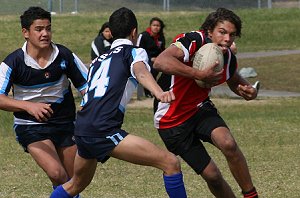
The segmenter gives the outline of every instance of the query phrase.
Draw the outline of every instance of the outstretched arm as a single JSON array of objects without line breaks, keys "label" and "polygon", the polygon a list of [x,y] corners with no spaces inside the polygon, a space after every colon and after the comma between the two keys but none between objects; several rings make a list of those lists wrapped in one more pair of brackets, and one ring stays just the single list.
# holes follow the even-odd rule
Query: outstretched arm
[{"label": "outstretched arm", "polygon": [[133,67],[133,71],[136,77],[139,82],[140,83],[153,94],[156,98],[162,102],[170,102],[174,100],[175,98],[174,94],[170,91],[163,92],[163,91],[159,85],[156,82],[151,73],[147,70],[145,65],[144,62],[140,61],[141,62],[136,62]]},{"label": "outstretched arm", "polygon": [[242,97],[246,100],[252,100],[256,98],[258,93],[258,90],[249,83],[248,81],[238,74],[238,72],[235,72],[235,73],[227,82],[228,85],[233,92]]},{"label": "outstretched arm", "polygon": [[53,114],[53,110],[51,108],[50,104],[40,103],[35,103],[27,101],[16,100],[7,96],[3,94],[0,94],[0,109],[7,111],[16,112],[25,111],[36,118],[39,122],[46,121],[47,121],[49,117]]}]

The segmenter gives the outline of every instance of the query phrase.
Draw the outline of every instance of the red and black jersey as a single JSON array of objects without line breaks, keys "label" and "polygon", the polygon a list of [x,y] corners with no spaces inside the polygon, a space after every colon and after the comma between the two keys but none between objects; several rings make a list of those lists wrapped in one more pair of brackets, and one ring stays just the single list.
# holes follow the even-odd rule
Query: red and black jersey
[{"label": "red and black jersey", "polygon": [[[163,129],[174,127],[179,125],[191,117],[196,112],[198,108],[204,100],[208,98],[211,90],[210,88],[202,88],[197,85],[194,79],[184,77],[177,75],[172,75],[162,74],[158,82],[164,91],[172,90],[175,95],[176,99],[171,103],[167,103],[155,102],[154,108],[155,112],[154,119],[154,124],[156,128]],[[207,43],[212,41],[206,36],[204,32],[200,31],[194,31],[189,33],[181,34],[177,35],[173,40],[173,44],[183,50],[184,54],[183,62],[188,66],[192,66],[192,62],[196,51],[202,46]],[[225,82],[233,76],[237,68],[237,61],[235,56],[229,49],[224,55],[224,70],[223,77],[218,84],[221,84]]]}]

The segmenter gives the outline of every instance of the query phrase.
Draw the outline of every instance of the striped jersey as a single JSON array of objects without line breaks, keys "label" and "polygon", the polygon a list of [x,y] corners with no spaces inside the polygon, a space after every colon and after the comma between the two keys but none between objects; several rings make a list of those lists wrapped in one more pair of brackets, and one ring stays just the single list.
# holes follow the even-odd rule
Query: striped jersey
[{"label": "striped jersey", "polygon": [[[54,112],[52,116],[48,119],[47,123],[51,123],[55,124],[73,122],[75,119],[75,105],[73,95],[71,89],[70,79],[75,87],[80,91],[86,88],[87,69],[86,67],[77,56],[64,46],[52,43],[53,51],[46,66],[42,68],[34,59],[27,54],[26,49],[27,42],[23,46],[7,56],[1,64],[0,67],[0,94],[8,95],[12,88],[13,98],[17,100],[45,103],[50,104]],[[14,123],[22,125],[42,124],[44,123],[39,122],[32,116],[23,110],[22,112],[14,112]]]},{"label": "striped jersey", "polygon": [[127,103],[129,102],[133,92],[137,86],[137,81],[133,71],[133,65],[137,62],[143,61],[149,71],[150,69],[146,51],[141,48],[134,47],[131,41],[126,39],[118,39],[113,42],[110,50],[99,57],[93,60],[88,73],[88,85],[87,90],[82,102],[83,108],[77,115],[75,126],[75,135],[80,136],[98,136],[102,133],[109,132],[117,128],[121,128]]},{"label": "striped jersey", "polygon": [[[155,112],[154,117],[154,124],[156,128],[160,129],[164,129],[173,127],[179,125],[191,117],[196,112],[198,108],[204,100],[208,98],[211,90],[210,88],[202,88],[197,85],[194,79],[192,79],[176,75],[172,75],[162,74],[158,81],[158,83],[164,91],[168,90],[172,90],[174,92],[176,99],[171,103],[167,103],[155,102],[154,109]],[[201,31],[194,31],[184,34],[180,34],[173,39],[173,44],[182,50],[184,54],[183,62],[187,65],[192,67],[192,62],[196,51],[202,46],[207,43],[212,41]],[[229,50],[224,54],[224,70],[223,77],[220,81],[219,84],[223,83],[233,76],[237,68],[237,61],[235,55]]]}]

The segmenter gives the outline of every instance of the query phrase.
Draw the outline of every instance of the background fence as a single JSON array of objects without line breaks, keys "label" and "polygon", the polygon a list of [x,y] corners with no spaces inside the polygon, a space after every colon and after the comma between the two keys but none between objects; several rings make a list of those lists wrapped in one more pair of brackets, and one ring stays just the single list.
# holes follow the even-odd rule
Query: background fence
[{"label": "background fence", "polygon": [[109,12],[123,6],[130,8],[137,12],[164,11],[194,11],[204,9],[214,8],[219,7],[224,7],[232,9],[245,8],[268,8],[287,7],[293,8],[297,7],[300,8],[300,0],[208,0],[160,0],[114,0],[110,1],[106,0],[0,0],[0,15],[15,14],[20,14],[26,9],[30,6],[39,6],[50,11],[58,13],[66,13],[89,12]]}]

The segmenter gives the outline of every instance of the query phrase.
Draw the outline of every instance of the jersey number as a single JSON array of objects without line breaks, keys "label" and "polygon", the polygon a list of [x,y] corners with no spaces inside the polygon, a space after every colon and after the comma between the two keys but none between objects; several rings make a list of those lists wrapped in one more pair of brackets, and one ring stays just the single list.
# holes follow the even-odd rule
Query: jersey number
[{"label": "jersey number", "polygon": [[108,74],[110,62],[111,62],[111,58],[104,60],[101,64],[101,65],[95,73],[91,80],[90,86],[88,90],[89,91],[95,89],[94,95],[94,99],[96,97],[102,97],[105,93],[107,89],[109,82],[109,78]]}]

